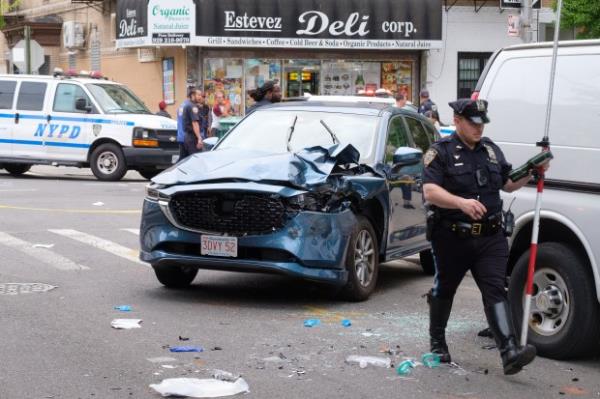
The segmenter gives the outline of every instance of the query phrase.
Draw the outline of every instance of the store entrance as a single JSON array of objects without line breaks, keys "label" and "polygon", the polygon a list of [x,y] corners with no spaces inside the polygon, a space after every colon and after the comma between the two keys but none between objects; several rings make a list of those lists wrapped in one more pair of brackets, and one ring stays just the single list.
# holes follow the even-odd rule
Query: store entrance
[{"label": "store entrance", "polygon": [[316,95],[320,94],[320,62],[313,60],[288,60],[284,62],[284,72],[283,76],[284,80],[284,86],[283,88],[285,97],[301,97],[307,94]]}]

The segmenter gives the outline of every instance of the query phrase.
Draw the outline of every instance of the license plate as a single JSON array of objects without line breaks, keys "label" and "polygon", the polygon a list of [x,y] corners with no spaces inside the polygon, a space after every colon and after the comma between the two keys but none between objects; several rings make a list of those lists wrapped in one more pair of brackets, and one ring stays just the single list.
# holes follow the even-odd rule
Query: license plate
[{"label": "license plate", "polygon": [[173,164],[177,163],[179,159],[179,155],[172,155],[172,162]]},{"label": "license plate", "polygon": [[201,255],[217,256],[226,257],[237,257],[237,252],[238,246],[236,237],[231,237],[213,236],[201,235]]}]

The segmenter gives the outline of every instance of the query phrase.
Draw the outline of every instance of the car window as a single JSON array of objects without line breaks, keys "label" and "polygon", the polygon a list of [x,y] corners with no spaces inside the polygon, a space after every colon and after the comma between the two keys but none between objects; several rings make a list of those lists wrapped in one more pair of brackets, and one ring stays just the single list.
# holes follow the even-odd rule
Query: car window
[{"label": "car window", "polygon": [[406,117],[406,121],[415,143],[417,146],[419,148],[425,153],[431,144],[428,138],[427,134],[420,121],[416,119],[410,117]]},{"label": "car window", "polygon": [[12,109],[13,101],[15,92],[16,84],[17,82],[13,80],[0,80],[0,109]]},{"label": "car window", "polygon": [[73,84],[60,83],[57,88],[54,99],[53,110],[59,112],[69,112],[86,113],[86,110],[76,110],[76,100],[82,98],[86,100],[86,104],[91,105],[90,99],[80,86]]},{"label": "car window", "polygon": [[432,125],[427,123],[423,123],[424,127],[425,125],[426,132],[430,142],[433,143],[437,141],[440,138],[436,128]]},{"label": "car window", "polygon": [[385,164],[391,164],[392,162],[393,156],[398,147],[405,147],[409,146],[408,133],[403,119],[401,116],[397,116],[392,118],[389,124],[388,129],[388,133],[385,150]]},{"label": "car window", "polygon": [[17,104],[17,110],[41,111],[43,109],[44,99],[47,87],[47,84],[43,82],[22,82],[20,86]]}]

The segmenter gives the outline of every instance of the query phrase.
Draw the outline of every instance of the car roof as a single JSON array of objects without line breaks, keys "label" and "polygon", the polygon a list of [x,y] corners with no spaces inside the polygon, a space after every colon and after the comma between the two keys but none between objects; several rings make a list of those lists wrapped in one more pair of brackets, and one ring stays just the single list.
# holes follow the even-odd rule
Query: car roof
[{"label": "car roof", "polygon": [[306,97],[306,101],[326,101],[350,103],[355,102],[379,103],[390,104],[392,105],[395,104],[395,99],[391,97],[358,96],[336,95],[311,95]]},{"label": "car roof", "polygon": [[81,83],[94,83],[111,84],[120,85],[120,83],[105,79],[93,78],[89,77],[65,76],[41,75],[21,74],[0,74],[0,79],[10,79],[46,81],[73,81]]}]

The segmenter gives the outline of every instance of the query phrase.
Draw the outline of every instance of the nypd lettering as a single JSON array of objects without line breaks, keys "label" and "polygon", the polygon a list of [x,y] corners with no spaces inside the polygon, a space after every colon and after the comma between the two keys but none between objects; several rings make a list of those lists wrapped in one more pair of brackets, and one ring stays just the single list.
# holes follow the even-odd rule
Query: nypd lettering
[{"label": "nypd lettering", "polygon": [[51,124],[42,123],[38,124],[37,129],[34,134],[34,137],[58,138],[62,138],[75,139],[80,135],[81,129],[80,125],[55,124]]}]

